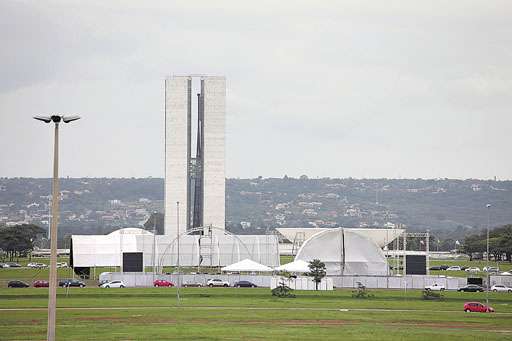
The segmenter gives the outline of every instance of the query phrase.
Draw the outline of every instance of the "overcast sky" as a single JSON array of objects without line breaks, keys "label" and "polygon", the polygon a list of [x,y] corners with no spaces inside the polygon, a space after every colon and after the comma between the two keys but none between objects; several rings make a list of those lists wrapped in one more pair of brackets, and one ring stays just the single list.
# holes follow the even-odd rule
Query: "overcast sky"
[{"label": "overcast sky", "polygon": [[225,75],[227,79],[226,169],[228,177],[288,176],[341,177],[512,178],[512,1],[268,1],[68,1],[1,1],[0,7],[0,176],[51,177],[52,130],[31,118],[35,114],[79,113],[84,119],[62,127],[61,175],[75,177],[164,177],[164,80],[167,75],[193,73]]}]

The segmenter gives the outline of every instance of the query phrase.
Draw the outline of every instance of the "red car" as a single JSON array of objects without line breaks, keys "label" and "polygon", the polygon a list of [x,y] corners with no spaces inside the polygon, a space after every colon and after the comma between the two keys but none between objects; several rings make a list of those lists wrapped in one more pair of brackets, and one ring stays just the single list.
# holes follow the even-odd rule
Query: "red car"
[{"label": "red car", "polygon": [[49,287],[49,282],[44,280],[37,280],[33,282],[33,287],[37,288],[40,287]]},{"label": "red car", "polygon": [[466,302],[464,305],[464,311],[467,312],[494,312],[494,310],[493,308],[489,306],[489,307],[479,302]]},{"label": "red car", "polygon": [[172,287],[175,285],[172,282],[165,280],[158,279],[153,282],[154,287]]}]

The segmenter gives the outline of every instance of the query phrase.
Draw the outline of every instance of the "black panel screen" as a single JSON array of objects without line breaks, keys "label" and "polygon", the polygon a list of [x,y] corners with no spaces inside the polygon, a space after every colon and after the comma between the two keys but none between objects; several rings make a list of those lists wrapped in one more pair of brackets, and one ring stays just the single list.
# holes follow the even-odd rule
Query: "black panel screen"
[{"label": "black panel screen", "polygon": [[132,253],[123,253],[123,272],[143,272],[143,256],[142,252],[136,252]]},{"label": "black panel screen", "polygon": [[77,275],[82,279],[89,279],[90,277],[90,267],[74,267],[73,269],[76,275]]},{"label": "black panel screen", "polygon": [[407,255],[406,258],[406,274],[415,275],[426,275],[426,256],[424,255]]},{"label": "black panel screen", "polygon": [[467,280],[467,284],[474,284],[482,286],[483,284],[483,280],[482,278],[478,278],[472,277],[474,278],[468,278]]}]

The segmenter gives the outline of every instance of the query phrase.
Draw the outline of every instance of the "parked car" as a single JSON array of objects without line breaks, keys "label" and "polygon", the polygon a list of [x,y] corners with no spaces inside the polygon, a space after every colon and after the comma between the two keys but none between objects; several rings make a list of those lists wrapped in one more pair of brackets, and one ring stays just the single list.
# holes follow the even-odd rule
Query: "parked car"
[{"label": "parked car", "polygon": [[484,290],[484,288],[478,285],[472,284],[471,284],[466,285],[466,286],[458,288],[457,291],[462,292],[483,292]]},{"label": "parked car", "polygon": [[7,268],[10,266],[8,264],[4,263],[0,263],[0,268]]},{"label": "parked car", "polygon": [[153,282],[154,287],[173,287],[174,285],[175,284],[171,282],[166,280],[160,279],[158,279]]},{"label": "parked car", "polygon": [[447,268],[446,271],[460,271],[462,270],[460,266],[451,266]]},{"label": "parked car", "polygon": [[188,283],[184,283],[183,286],[186,287],[202,287],[203,285],[202,283],[196,282],[192,282]]},{"label": "parked car", "polygon": [[446,270],[451,266],[446,265],[442,265],[440,266],[441,270]]},{"label": "parked car", "polygon": [[30,285],[22,281],[17,280],[13,280],[8,282],[8,288],[26,288],[30,286]]},{"label": "parked car", "polygon": [[49,282],[44,280],[37,280],[33,282],[33,287],[37,288],[42,287],[49,287]]},{"label": "parked car", "polygon": [[237,288],[243,287],[247,287],[256,288],[257,286],[257,285],[249,281],[246,281],[242,280],[242,281],[235,282],[234,287],[239,287]]},{"label": "parked car", "polygon": [[479,272],[481,271],[479,267],[469,267],[464,270],[467,272]]},{"label": "parked car", "polygon": [[510,271],[503,271],[505,272],[501,272],[500,275],[512,275],[512,272]]},{"label": "parked car", "polygon": [[497,292],[507,292],[511,293],[512,292],[512,288],[504,285],[493,285],[491,288],[492,291]]},{"label": "parked car", "polygon": [[464,305],[464,311],[467,312],[494,312],[494,310],[493,308],[489,306],[489,307],[479,302],[466,302]]},{"label": "parked car", "polygon": [[5,263],[9,266],[7,267],[14,268],[20,268],[21,266],[20,264],[13,262],[7,262],[9,263]]},{"label": "parked car", "polygon": [[56,265],[57,268],[64,268],[68,267],[68,266],[67,262],[57,262]]},{"label": "parked car", "polygon": [[494,267],[490,266],[492,267],[484,267],[483,270],[485,272],[491,272],[489,273],[499,272],[499,268],[498,267]]},{"label": "parked car", "polygon": [[85,283],[79,280],[75,279],[66,279],[59,281],[59,286],[62,287],[78,287],[82,288],[86,286]]},{"label": "parked car", "polygon": [[39,269],[40,268],[45,268],[49,266],[43,263],[29,263],[28,262],[27,267],[31,268],[35,268]]},{"label": "parked car", "polygon": [[432,285],[427,286],[426,285],[425,290],[429,291],[444,291],[446,289],[444,285],[440,285],[436,283],[435,283]]},{"label": "parked car", "polygon": [[442,270],[441,266],[432,266],[428,269],[432,271],[437,270]]},{"label": "parked car", "polygon": [[123,281],[117,280],[113,280],[115,281],[109,281],[105,283],[104,283],[99,287],[104,288],[124,288],[126,287]]},{"label": "parked car", "polygon": [[212,287],[229,287],[230,285],[228,281],[226,281],[219,279],[208,279],[207,284],[207,286]]}]

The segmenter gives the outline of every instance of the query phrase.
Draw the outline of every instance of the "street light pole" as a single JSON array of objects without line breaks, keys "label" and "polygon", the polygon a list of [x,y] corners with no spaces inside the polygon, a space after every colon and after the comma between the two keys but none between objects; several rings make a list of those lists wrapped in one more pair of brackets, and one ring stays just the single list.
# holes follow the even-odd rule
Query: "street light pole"
[{"label": "street light pole", "polygon": [[176,202],[177,210],[177,267],[178,271],[177,278],[177,286],[176,284],[177,290],[177,299],[179,305],[180,297],[180,291],[179,293],[180,287],[180,238],[179,219],[179,201]]},{"label": "street light pole", "polygon": [[156,269],[155,271],[156,263],[156,225],[157,211],[154,211],[153,214],[153,218],[154,222],[153,227],[153,256],[152,258],[153,282],[155,281],[155,277]]},{"label": "street light pole", "polygon": [[488,313],[489,305],[489,290],[490,286],[489,265],[489,240],[490,220],[490,212],[491,204],[487,204],[486,206],[487,210],[487,221],[486,242],[486,256],[487,280],[486,301],[486,310]]},{"label": "street light pole", "polygon": [[53,121],[55,125],[54,132],[54,156],[53,171],[52,194],[52,218],[50,230],[50,260],[49,283],[48,315],[47,334],[47,341],[55,341],[56,315],[56,302],[57,280],[57,269],[56,265],[57,261],[57,243],[58,233],[59,211],[59,190],[58,167],[59,161],[58,157],[59,153],[59,123],[62,121],[66,123],[80,119],[76,116],[67,117],[56,115],[48,117],[35,116],[34,119],[48,123]]}]

